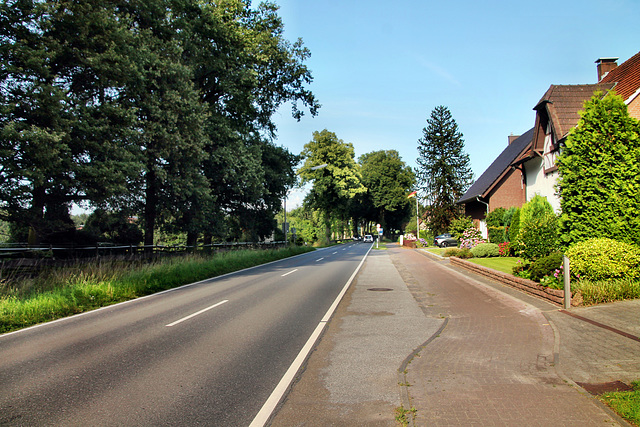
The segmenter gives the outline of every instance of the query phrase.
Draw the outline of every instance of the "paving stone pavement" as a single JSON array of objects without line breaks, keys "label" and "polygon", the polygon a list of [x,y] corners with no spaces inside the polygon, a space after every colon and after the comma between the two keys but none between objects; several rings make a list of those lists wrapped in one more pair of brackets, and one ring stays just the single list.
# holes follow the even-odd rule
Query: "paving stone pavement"
[{"label": "paving stone pavement", "polygon": [[[569,310],[573,314],[607,325],[608,329],[568,315],[555,305],[448,264],[447,260],[433,258],[419,251],[389,245],[388,251],[373,251],[330,323],[326,332],[271,424],[275,426],[395,426],[394,409],[400,405],[416,408],[416,418],[408,420],[410,426],[591,426],[629,425],[576,383],[599,383],[619,380],[629,383],[640,378],[640,342],[629,338],[640,334],[640,300]],[[393,291],[371,292],[369,288],[387,287]],[[623,331],[627,337],[611,330]]]},{"label": "paving stone pavement", "polygon": [[567,383],[554,367],[555,355],[554,329],[539,309],[478,282],[472,283],[462,274],[452,274],[452,270],[435,261],[427,260],[416,251],[407,251],[400,248],[390,250],[391,257],[403,277],[418,294],[428,316],[448,317],[447,327],[417,355],[409,365],[407,377],[411,402],[417,409],[416,425],[445,426],[480,425],[521,426],[567,426],[616,425],[621,421],[587,394]]}]

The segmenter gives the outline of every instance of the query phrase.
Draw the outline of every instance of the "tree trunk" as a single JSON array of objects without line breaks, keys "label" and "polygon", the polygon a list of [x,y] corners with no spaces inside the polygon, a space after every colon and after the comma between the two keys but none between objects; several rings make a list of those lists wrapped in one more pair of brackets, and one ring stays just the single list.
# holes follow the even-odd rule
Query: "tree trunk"
[{"label": "tree trunk", "polygon": [[198,233],[194,232],[188,232],[187,235],[187,246],[190,248],[187,250],[191,251],[196,252],[196,247],[197,243]]},{"label": "tree trunk", "polygon": [[145,252],[153,252],[154,236],[154,232],[157,214],[157,190],[156,175],[152,168],[146,173],[146,187],[145,196],[146,196],[144,212],[145,223],[144,238]]},{"label": "tree trunk", "polygon": [[30,211],[28,241],[29,246],[36,246],[40,244],[42,239],[42,223],[44,215],[45,197],[46,195],[45,188],[41,186],[36,186],[33,191],[33,199]]}]

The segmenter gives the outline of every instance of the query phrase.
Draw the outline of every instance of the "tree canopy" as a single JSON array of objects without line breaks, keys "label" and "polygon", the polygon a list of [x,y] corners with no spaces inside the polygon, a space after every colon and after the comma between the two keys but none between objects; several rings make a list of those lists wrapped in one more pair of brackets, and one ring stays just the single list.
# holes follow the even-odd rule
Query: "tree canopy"
[{"label": "tree canopy", "polygon": [[373,208],[372,216],[366,218],[381,224],[385,230],[389,227],[395,229],[401,229],[403,223],[407,221],[412,211],[412,204],[407,195],[415,184],[415,176],[411,168],[404,163],[396,150],[382,150],[361,155],[358,161],[361,167],[362,183],[367,190],[365,199],[362,203]]},{"label": "tree canopy", "polygon": [[292,183],[297,157],[271,142],[276,130],[271,117],[283,103],[292,102],[292,115],[299,119],[306,109],[314,116],[320,106],[307,87],[313,79],[304,62],[310,54],[300,40],[292,43],[283,37],[283,25],[274,4],[264,3],[252,8],[248,0],[199,1],[193,0],[167,0],[80,2],[68,0],[21,1],[5,0],[0,2],[0,187],[2,218],[30,229],[32,243],[61,228],[72,227],[68,211],[72,203],[138,215],[145,230],[145,243],[153,244],[156,229],[179,230],[188,233],[192,242],[198,235],[213,236],[223,223],[240,222],[249,234],[265,234],[265,223],[245,227],[247,212],[273,214],[277,200]]}]

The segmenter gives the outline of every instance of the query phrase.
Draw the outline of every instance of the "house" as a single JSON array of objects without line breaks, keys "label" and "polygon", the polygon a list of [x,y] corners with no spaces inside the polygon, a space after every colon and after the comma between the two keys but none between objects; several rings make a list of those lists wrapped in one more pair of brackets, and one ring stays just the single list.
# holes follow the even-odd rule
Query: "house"
[{"label": "house", "polygon": [[551,85],[547,91],[534,108],[536,116],[531,147],[512,164],[521,170],[525,179],[526,201],[530,200],[534,195],[539,194],[546,197],[556,213],[560,213],[560,202],[555,190],[558,174],[557,167],[555,161],[561,145],[567,137],[571,129],[576,126],[580,118],[579,111],[583,109],[584,102],[591,98],[595,93],[600,93],[603,98],[615,86],[614,82],[585,85]]},{"label": "house", "polygon": [[[629,114],[640,120],[640,52],[618,66],[616,58],[600,58],[596,61],[597,67],[598,82],[594,84],[572,85],[551,85],[547,91],[533,109],[536,113],[534,128],[521,137],[529,141],[520,140],[517,148],[509,146],[480,177],[457,203],[465,205],[465,212],[481,224],[485,214],[498,207],[520,206],[538,194],[546,197],[556,212],[560,213],[560,202],[555,189],[558,173],[555,161],[563,142],[567,137],[571,129],[577,125],[585,102],[598,92],[604,97],[609,91],[614,91],[623,98],[628,107]],[[523,188],[521,190],[515,184],[519,174]],[[511,157],[516,151],[519,151],[509,164],[505,164],[507,158]]]},{"label": "house", "polygon": [[508,208],[514,206],[521,206],[526,202],[525,183],[522,171],[512,166],[513,162],[525,153],[531,145],[533,134],[533,129],[520,136],[509,136],[507,146],[488,168],[474,183],[458,201],[457,204],[465,204],[465,216],[470,216],[486,238],[486,226],[484,222],[487,213],[499,207]]}]

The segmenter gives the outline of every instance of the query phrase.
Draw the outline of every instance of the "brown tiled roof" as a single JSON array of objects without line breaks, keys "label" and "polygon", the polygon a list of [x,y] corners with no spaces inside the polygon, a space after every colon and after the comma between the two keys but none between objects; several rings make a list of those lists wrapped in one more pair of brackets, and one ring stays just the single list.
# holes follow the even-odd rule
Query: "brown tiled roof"
[{"label": "brown tiled roof", "polygon": [[622,97],[626,101],[640,89],[640,51],[638,53],[611,71],[602,79],[600,83],[617,83],[615,87],[616,93]]},{"label": "brown tiled roof", "polygon": [[615,86],[615,83],[598,83],[600,84],[578,85],[552,85],[534,108],[538,112],[546,108],[549,118],[552,123],[556,137],[559,140],[566,136],[571,129],[576,126],[580,118],[579,111],[583,110],[583,105],[595,92],[600,91],[604,95]]}]

